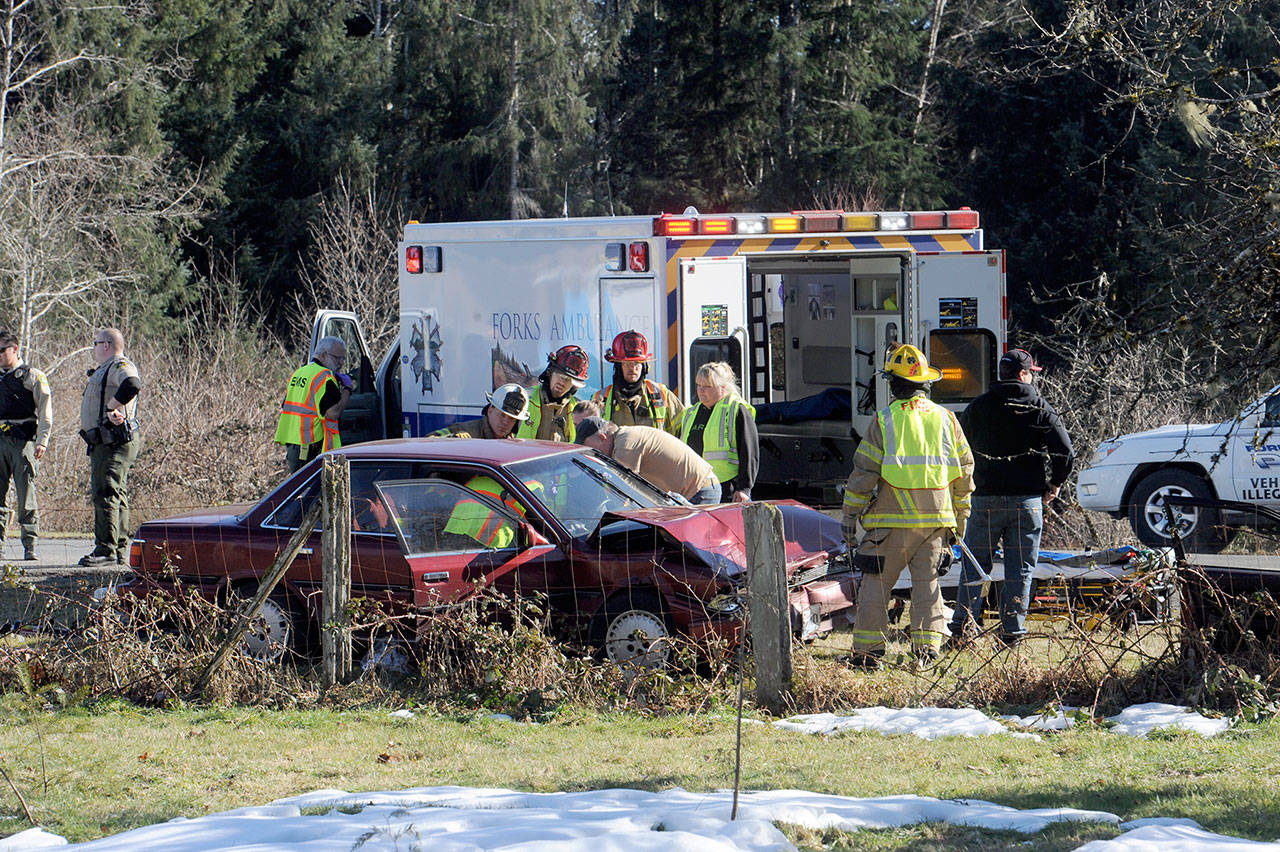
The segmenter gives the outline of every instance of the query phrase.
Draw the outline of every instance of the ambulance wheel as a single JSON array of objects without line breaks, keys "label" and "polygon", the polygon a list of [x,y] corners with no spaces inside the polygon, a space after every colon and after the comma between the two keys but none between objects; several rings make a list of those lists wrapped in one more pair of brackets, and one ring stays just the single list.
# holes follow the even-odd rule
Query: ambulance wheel
[{"label": "ambulance wheel", "polygon": [[[1187,497],[1201,499],[1215,499],[1212,489],[1203,478],[1185,470],[1176,468],[1160,469],[1141,480],[1133,490],[1128,508],[1130,523],[1137,537],[1145,544],[1155,547],[1172,546],[1171,531],[1165,509],[1165,497]],[[1173,512],[1178,532],[1189,551],[1216,553],[1224,549],[1226,542],[1219,510],[1215,508],[1174,507]]]},{"label": "ambulance wheel", "polygon": [[655,593],[645,592],[632,594],[624,592],[610,600],[596,616],[592,626],[592,643],[602,659],[624,668],[663,669],[670,664],[673,650],[671,625],[660,596]]}]

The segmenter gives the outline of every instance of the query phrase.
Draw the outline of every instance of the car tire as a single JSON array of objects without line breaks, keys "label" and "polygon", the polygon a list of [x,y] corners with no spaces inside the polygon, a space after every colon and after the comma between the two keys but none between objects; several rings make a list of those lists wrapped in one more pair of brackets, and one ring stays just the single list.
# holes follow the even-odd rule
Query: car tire
[{"label": "car tire", "polygon": [[673,654],[671,622],[659,595],[651,592],[624,593],[611,599],[593,621],[591,642],[601,659],[624,668],[637,668],[653,670],[665,669],[671,664]]},{"label": "car tire", "polygon": [[[1140,541],[1152,547],[1172,546],[1172,540],[1164,512],[1164,496],[1181,496],[1212,500],[1215,496],[1209,484],[1201,477],[1188,471],[1176,468],[1167,468],[1156,471],[1138,482],[1131,495],[1128,510],[1130,524]],[[1221,523],[1221,515],[1219,509],[1199,508],[1174,510],[1179,519],[1179,532],[1186,547],[1194,551],[1217,553],[1225,547],[1226,540]]]},{"label": "car tire", "polygon": [[[267,661],[278,661],[285,657],[305,654],[307,646],[303,616],[283,590],[277,589],[266,600],[241,639],[240,646],[251,658]],[[251,600],[258,593],[258,583],[251,581],[236,585],[232,591],[230,602],[236,607]]]}]

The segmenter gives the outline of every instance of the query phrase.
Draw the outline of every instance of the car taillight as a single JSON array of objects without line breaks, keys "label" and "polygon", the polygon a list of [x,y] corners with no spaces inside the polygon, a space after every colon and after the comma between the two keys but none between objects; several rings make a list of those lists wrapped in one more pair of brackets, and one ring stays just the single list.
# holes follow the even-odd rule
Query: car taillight
[{"label": "car taillight", "polygon": [[405,268],[408,273],[418,274],[422,272],[422,246],[407,246],[405,252]]},{"label": "car taillight", "polygon": [[145,542],[139,539],[134,539],[130,541],[129,558],[129,567],[135,569],[140,569],[142,562],[142,555]]}]

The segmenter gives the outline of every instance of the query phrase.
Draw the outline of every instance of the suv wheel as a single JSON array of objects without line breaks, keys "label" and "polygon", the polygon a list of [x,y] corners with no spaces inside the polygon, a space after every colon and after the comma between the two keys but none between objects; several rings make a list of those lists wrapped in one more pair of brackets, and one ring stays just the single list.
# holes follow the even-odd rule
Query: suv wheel
[{"label": "suv wheel", "polygon": [[[1128,508],[1130,524],[1138,538],[1148,546],[1163,547],[1172,545],[1172,537],[1165,509],[1165,497],[1188,497],[1202,499],[1214,499],[1210,485],[1202,478],[1183,469],[1169,468],[1156,471],[1141,480],[1133,490]],[[1214,508],[1172,508],[1177,530],[1187,549],[1215,553],[1221,551],[1226,543],[1219,510]]]}]

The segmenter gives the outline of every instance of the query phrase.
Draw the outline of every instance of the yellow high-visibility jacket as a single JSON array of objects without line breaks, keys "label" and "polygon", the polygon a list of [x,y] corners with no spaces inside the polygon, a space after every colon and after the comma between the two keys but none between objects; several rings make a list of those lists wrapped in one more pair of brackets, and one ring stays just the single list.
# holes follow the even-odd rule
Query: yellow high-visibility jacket
[{"label": "yellow high-visibility jacket", "polygon": [[327,368],[312,361],[295,371],[288,383],[286,394],[282,403],[275,441],[282,444],[293,444],[306,447],[323,440],[323,451],[341,447],[338,421],[324,418],[319,410],[319,401],[327,384],[331,382],[340,387],[334,374]]},{"label": "yellow high-visibility jacket", "polygon": [[846,485],[843,504],[846,535],[850,534],[859,518],[865,528],[959,528],[968,520],[972,490],[973,456],[955,414],[920,394],[907,399],[896,400],[878,413],[855,453],[853,470]]},{"label": "yellow high-visibility jacket", "polygon": [[[735,394],[730,394],[722,399],[712,408],[710,416],[703,432],[703,444],[702,455],[711,465],[721,483],[729,482],[738,475],[739,461],[736,423],[739,406],[745,409],[749,417],[755,418],[755,408]],[[702,407],[700,402],[685,410],[680,438],[687,444],[693,423]]]}]

